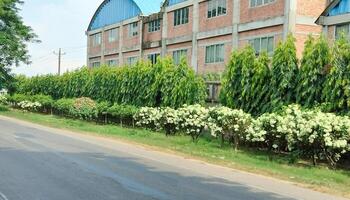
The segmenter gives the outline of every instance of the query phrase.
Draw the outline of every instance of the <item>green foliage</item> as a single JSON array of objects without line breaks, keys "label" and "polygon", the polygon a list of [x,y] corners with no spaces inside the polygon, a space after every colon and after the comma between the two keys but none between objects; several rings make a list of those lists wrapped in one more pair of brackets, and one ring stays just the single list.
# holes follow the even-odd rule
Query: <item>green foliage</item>
[{"label": "green foliage", "polygon": [[309,36],[308,40],[306,41],[298,77],[297,88],[297,103],[307,107],[311,107],[317,104],[322,103],[322,92],[326,78],[329,66],[331,62],[331,54],[330,49],[328,43],[324,37],[322,36],[315,40],[313,37]]},{"label": "green foliage", "polygon": [[350,108],[350,42],[346,38],[342,37],[338,40],[337,40],[333,49],[333,54],[332,67],[328,76],[327,79],[324,90],[323,89],[324,100],[327,104],[328,109],[331,110],[341,112],[349,112]]},{"label": "green foliage", "polygon": [[289,35],[285,43],[280,43],[276,49],[273,56],[271,74],[272,72],[271,79],[271,87],[270,91],[271,103],[271,109],[275,109],[279,108],[284,105],[287,105],[291,103],[295,102],[295,89],[297,82],[298,65],[298,61],[296,55],[296,48],[294,44],[295,40],[292,35]]},{"label": "green foliage", "polygon": [[98,113],[98,110],[95,101],[94,101],[91,99],[86,97],[82,97],[74,100],[73,105],[69,111],[70,115],[76,118],[88,120],[90,120],[97,117]]},{"label": "green foliage", "polygon": [[223,80],[223,87],[221,93],[222,103],[230,107],[240,109],[257,115],[269,110],[269,96],[268,96],[270,88],[270,71],[268,66],[269,60],[266,53],[262,53],[257,59],[254,50],[249,46],[238,52],[233,52],[232,56]]},{"label": "green foliage", "polygon": [[20,62],[29,63],[29,59],[27,47],[27,43],[35,41],[36,35],[32,31],[32,29],[28,26],[24,25],[22,18],[18,15],[19,11],[18,4],[22,4],[23,2],[19,0],[1,0],[0,3],[0,68],[0,89],[9,85],[13,79],[10,73],[10,66],[14,65],[18,65]]},{"label": "green foliage", "polygon": [[83,68],[75,71],[66,73],[62,76],[50,75],[39,76],[22,80],[18,86],[18,93],[34,95],[37,94],[51,95],[54,99],[67,98],[89,97],[97,101],[105,101],[120,104],[125,104],[139,106],[165,106],[178,107],[184,104],[203,103],[206,95],[206,88],[204,82],[200,77],[196,76],[193,70],[189,68],[187,64],[183,62],[178,66],[174,65],[171,59],[159,60],[157,64],[152,66],[149,62],[138,62],[134,67],[124,67],[118,68],[102,67],[94,69]]},{"label": "green foliage", "polygon": [[55,108],[55,113],[59,114],[60,115],[70,116],[70,112],[73,108],[74,103],[74,99],[68,99],[64,98],[57,100],[53,105],[54,110]]},{"label": "green foliage", "polygon": [[0,104],[0,112],[4,112],[9,111],[9,108],[5,105]]},{"label": "green foliage", "polygon": [[107,109],[107,113],[113,117],[117,118],[118,119],[122,122],[125,121],[129,121],[129,122],[133,120],[134,115],[139,111],[139,108],[135,106],[127,105],[122,105],[114,104],[114,105]]}]

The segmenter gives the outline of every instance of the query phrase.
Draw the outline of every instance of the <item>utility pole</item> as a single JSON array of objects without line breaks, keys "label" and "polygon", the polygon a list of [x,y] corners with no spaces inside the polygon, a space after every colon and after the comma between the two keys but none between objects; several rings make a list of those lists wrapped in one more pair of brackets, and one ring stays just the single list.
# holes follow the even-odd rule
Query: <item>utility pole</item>
[{"label": "utility pole", "polygon": [[60,47],[58,53],[54,52],[52,52],[56,55],[58,55],[58,75],[62,74],[61,73],[61,62],[62,56],[66,54],[67,53],[62,52],[61,48]]}]

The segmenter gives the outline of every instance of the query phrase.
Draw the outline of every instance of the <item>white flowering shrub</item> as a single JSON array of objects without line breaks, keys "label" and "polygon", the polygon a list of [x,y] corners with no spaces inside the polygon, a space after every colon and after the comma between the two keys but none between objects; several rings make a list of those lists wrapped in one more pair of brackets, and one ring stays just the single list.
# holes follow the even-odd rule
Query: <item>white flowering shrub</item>
[{"label": "white flowering shrub", "polygon": [[248,128],[247,141],[255,145],[255,146],[264,147],[268,148],[268,150],[274,150],[283,151],[287,150],[287,145],[286,134],[284,133],[279,132],[278,126],[280,128],[280,124],[283,118],[283,117],[277,114],[273,113],[269,114],[265,114],[252,121],[252,125]]},{"label": "white flowering shrub", "polygon": [[200,105],[183,105],[185,106],[179,109],[178,110],[178,115],[180,118],[180,127],[186,134],[191,136],[193,141],[197,141],[202,132],[207,126],[208,113],[208,109],[205,108]]},{"label": "white flowering shrub", "polygon": [[136,113],[134,117],[137,126],[148,128],[154,130],[158,130],[162,127],[160,126],[161,110],[158,108],[144,107],[140,109],[138,113]]},{"label": "white flowering shrub", "polygon": [[172,108],[167,107],[161,109],[160,114],[159,123],[161,127],[165,132],[167,136],[170,135],[174,135],[180,128],[180,123],[181,119],[179,116],[179,112],[176,110]]},{"label": "white flowering shrub", "polygon": [[4,95],[0,95],[0,104],[6,105],[7,103],[7,97]]},{"label": "white flowering shrub", "polygon": [[17,106],[22,109],[28,111],[36,111],[42,107],[42,105],[38,102],[22,101],[18,103]]},{"label": "white flowering shrub", "polygon": [[228,140],[232,145],[233,143],[236,149],[237,149],[241,141],[245,141],[248,129],[250,126],[252,119],[251,115],[246,113],[242,110],[238,110],[232,109],[225,107],[215,107],[209,109],[209,113],[208,124],[211,130],[213,136],[221,136],[221,141]]}]

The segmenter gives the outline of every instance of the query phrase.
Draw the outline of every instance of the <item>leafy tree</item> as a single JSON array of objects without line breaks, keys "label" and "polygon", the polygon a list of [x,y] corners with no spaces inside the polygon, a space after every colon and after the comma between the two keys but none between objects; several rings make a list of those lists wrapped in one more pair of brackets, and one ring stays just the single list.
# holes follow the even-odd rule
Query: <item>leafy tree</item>
[{"label": "leafy tree", "polygon": [[274,53],[272,64],[271,91],[270,89],[271,95],[271,109],[277,109],[284,105],[289,104],[295,102],[295,88],[297,80],[298,66],[298,61],[296,55],[295,39],[290,34],[287,39],[284,43],[280,43],[276,49]]},{"label": "leafy tree", "polygon": [[297,94],[297,103],[304,105],[302,106],[311,107],[322,102],[322,92],[326,78],[327,70],[329,67],[331,56],[329,46],[327,40],[322,36],[316,40],[310,35],[307,41],[306,41],[300,68],[298,77]]},{"label": "leafy tree", "polygon": [[24,25],[22,18],[18,15],[19,10],[18,5],[22,4],[24,1],[16,0],[1,0],[0,3],[0,88],[5,86],[13,79],[10,73],[10,66],[17,65],[22,62],[29,63],[29,57],[26,42],[35,42],[36,35],[32,31],[32,29],[28,26]]},{"label": "leafy tree", "polygon": [[329,105],[328,109],[336,111],[349,111],[350,105],[350,43],[344,36],[337,40],[333,49],[334,57],[332,61],[332,67],[328,76],[324,90],[324,98],[325,102]]}]

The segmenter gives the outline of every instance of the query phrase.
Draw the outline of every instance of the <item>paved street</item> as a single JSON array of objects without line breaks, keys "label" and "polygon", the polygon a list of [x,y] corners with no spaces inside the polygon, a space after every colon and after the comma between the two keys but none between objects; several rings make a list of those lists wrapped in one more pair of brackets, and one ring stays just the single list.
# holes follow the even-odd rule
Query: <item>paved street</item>
[{"label": "paved street", "polygon": [[48,128],[16,120],[0,117],[0,200],[114,200],[118,199],[125,200],[149,200],[153,199],[164,200],[201,200],[205,199],[212,200],[216,199],[221,200],[270,200],[279,199],[283,200],[296,199],[325,200],[341,199],[298,187],[289,183],[213,165],[194,160],[159,152],[142,147],[118,141]]}]

